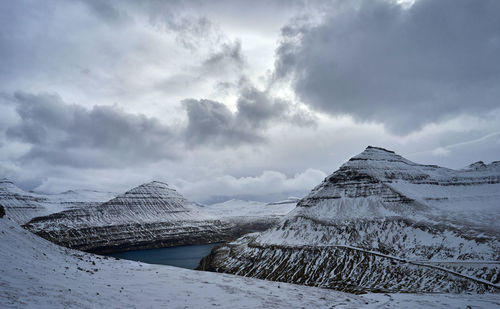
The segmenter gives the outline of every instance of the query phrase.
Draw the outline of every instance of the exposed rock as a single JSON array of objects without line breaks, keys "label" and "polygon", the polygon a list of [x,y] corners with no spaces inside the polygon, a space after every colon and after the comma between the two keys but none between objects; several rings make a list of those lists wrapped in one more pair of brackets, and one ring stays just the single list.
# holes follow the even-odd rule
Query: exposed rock
[{"label": "exposed rock", "polygon": [[391,151],[376,147],[368,147],[365,151],[351,159],[314,189],[276,226],[264,232],[248,235],[215,250],[201,265],[203,269],[271,280],[297,283],[359,293],[371,291],[433,292],[498,291],[500,278],[500,227],[500,165],[492,163],[483,167],[458,171],[431,165],[420,165],[407,160]]},{"label": "exposed rock", "polygon": [[0,207],[0,218],[3,218],[5,215],[5,210],[3,206],[1,204]]},{"label": "exposed rock", "polygon": [[26,228],[44,238],[66,247],[92,252],[112,252],[148,248],[227,241],[234,238],[234,226],[228,223],[217,219],[193,205],[168,185],[160,182],[152,182],[137,187],[101,205],[64,211],[47,216],[35,218],[26,224]]}]

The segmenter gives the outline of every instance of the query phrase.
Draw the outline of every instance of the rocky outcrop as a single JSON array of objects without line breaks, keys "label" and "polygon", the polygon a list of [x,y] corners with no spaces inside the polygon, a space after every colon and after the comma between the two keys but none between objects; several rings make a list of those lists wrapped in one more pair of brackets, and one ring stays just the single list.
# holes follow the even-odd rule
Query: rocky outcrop
[{"label": "rocky outcrop", "polygon": [[3,178],[0,182],[0,202],[4,207],[9,217],[10,218],[20,224],[24,224],[33,218],[47,215],[69,209],[80,208],[84,208],[90,206],[96,206],[116,196],[114,193],[88,190],[76,190],[68,191],[58,194],[44,194],[25,191],[18,187],[11,181]]},{"label": "rocky outcrop", "polygon": [[24,227],[44,238],[63,246],[90,252],[104,253],[149,248],[227,241],[234,238],[234,227],[230,224],[217,219],[193,205],[168,185],[160,182],[151,182],[137,187],[101,205],[64,211],[47,216],[35,218],[27,223]]},{"label": "rocky outcrop", "polygon": [[376,147],[368,147],[365,151],[351,159],[314,189],[276,226],[264,232],[248,235],[215,250],[201,263],[202,269],[272,280],[318,286],[359,293],[366,292],[429,292],[498,291],[500,278],[500,230],[497,224],[500,218],[500,163],[475,164],[464,170],[458,171],[431,165],[416,164],[390,151]]},{"label": "rocky outcrop", "polygon": [[5,215],[5,210],[3,206],[1,204],[0,207],[0,218],[3,218]]}]

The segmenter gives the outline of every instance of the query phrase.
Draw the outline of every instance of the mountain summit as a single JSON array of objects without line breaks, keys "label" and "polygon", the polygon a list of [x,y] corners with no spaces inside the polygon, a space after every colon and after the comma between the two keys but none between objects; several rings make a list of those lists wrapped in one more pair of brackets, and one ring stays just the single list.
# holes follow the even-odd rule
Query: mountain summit
[{"label": "mountain summit", "polygon": [[205,269],[273,280],[297,283],[354,292],[379,291],[430,292],[451,292],[499,290],[500,275],[500,231],[498,224],[500,217],[500,170],[495,162],[480,169],[454,170],[433,165],[425,165],[414,163],[391,151],[377,147],[368,147],[363,152],[348,161],[316,187],[276,226],[262,233],[246,236],[215,251],[203,264]]}]

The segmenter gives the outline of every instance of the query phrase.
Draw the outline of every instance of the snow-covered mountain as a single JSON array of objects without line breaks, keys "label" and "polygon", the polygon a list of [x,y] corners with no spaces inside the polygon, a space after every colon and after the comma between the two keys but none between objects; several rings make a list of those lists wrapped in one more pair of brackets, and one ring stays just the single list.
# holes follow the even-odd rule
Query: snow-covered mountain
[{"label": "snow-covered mountain", "polygon": [[34,218],[24,226],[31,231],[58,244],[71,248],[95,252],[105,252],[201,243],[209,243],[230,240],[233,227],[230,223],[219,220],[193,205],[177,192],[164,183],[155,181],[137,187],[107,202],[97,206],[68,210],[47,216]]},{"label": "snow-covered mountain", "polygon": [[234,199],[206,206],[202,209],[216,217],[234,221],[248,221],[263,220],[274,221],[281,218],[291,211],[297,204],[298,200],[291,200],[281,201],[274,203],[270,203]]},{"label": "snow-covered mountain", "polygon": [[497,308],[500,302],[497,294],[440,294],[374,294],[356,295],[329,290],[241,277],[230,275],[196,271],[161,265],[153,265],[89,254],[57,246],[21,228],[6,216],[0,219],[0,308],[209,308],[346,308],[444,308]]},{"label": "snow-covered mountain", "polygon": [[272,280],[298,283],[355,292],[376,291],[432,292],[499,291],[500,266],[500,162],[477,164],[460,171],[429,165],[416,164],[390,151],[375,147],[368,147],[364,152],[352,158],[315,188],[276,226],[262,233],[249,235],[219,249],[205,260],[202,268]]},{"label": "snow-covered mountain", "polygon": [[255,201],[248,201],[236,199],[232,199],[224,202],[205,206],[202,209],[213,216],[230,222],[235,225],[235,233],[239,236],[250,232],[263,231],[271,227],[276,224],[297,205],[298,200],[289,199],[275,203],[267,203]]},{"label": "snow-covered mountain", "polygon": [[21,224],[23,224],[35,217],[43,216],[69,209],[80,208],[84,208],[90,206],[96,206],[115,197],[116,193],[87,190],[74,190],[68,191],[58,194],[43,194],[24,191],[18,187],[11,181],[3,178],[0,182],[0,204],[4,206],[9,217]]}]

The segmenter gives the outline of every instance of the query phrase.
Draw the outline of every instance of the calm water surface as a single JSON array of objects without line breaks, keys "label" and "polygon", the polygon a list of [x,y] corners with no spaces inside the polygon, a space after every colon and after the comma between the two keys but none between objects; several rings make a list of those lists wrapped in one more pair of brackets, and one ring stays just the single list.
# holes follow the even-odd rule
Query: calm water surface
[{"label": "calm water surface", "polygon": [[214,244],[192,245],[164,248],[141,250],[137,250],[124,252],[105,254],[108,256],[124,259],[138,261],[146,263],[168,265],[191,269],[195,269],[199,264],[200,260],[204,257],[208,255],[213,247],[220,245],[220,243]]}]

